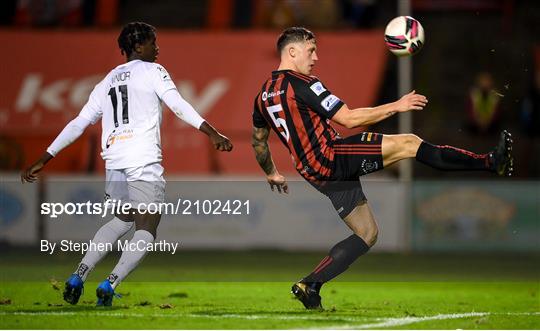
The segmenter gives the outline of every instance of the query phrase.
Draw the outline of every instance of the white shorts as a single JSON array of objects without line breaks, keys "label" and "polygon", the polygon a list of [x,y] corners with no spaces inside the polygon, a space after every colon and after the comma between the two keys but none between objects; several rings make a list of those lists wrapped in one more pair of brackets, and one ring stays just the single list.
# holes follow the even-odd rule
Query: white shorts
[{"label": "white shorts", "polygon": [[165,181],[163,175],[164,169],[160,163],[154,163],[143,166],[123,169],[106,169],[105,199],[112,199],[117,201],[121,201],[122,204],[129,203],[136,209],[139,204],[162,203],[165,199]]}]

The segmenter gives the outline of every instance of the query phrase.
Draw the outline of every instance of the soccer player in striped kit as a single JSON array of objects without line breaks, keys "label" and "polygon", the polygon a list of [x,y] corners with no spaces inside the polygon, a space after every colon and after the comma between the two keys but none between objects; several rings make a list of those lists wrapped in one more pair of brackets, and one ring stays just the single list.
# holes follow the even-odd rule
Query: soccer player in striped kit
[{"label": "soccer player in striped kit", "polygon": [[271,129],[275,132],[283,144],[287,147],[295,162],[296,169],[302,177],[330,199],[338,214],[354,233],[333,246],[327,255],[311,273],[292,286],[292,293],[309,309],[322,309],[320,293],[322,285],[343,272],[360,256],[366,253],[376,243],[378,232],[376,221],[362,189],[359,177],[381,169],[403,159],[413,158],[425,164],[441,170],[477,170],[494,172],[502,176],[511,176],[513,169],[513,159],[511,153],[512,138],[508,132],[502,132],[497,145],[491,153],[479,154],[449,146],[432,145],[413,134],[383,135],[378,133],[366,132],[342,139],[331,125],[330,120],[349,128],[370,125],[383,120],[397,113],[424,109],[428,101],[426,97],[413,91],[394,102],[374,107],[350,109],[339,97],[335,95],[316,77],[310,75],[318,58],[316,40],[312,32],[302,27],[292,27],[283,31],[277,42],[277,50],[281,59],[279,67],[264,83],[254,102],[252,144],[259,164],[265,173],[272,190],[276,189],[281,193],[288,193],[287,181],[278,171],[272,159],[267,140]]}]

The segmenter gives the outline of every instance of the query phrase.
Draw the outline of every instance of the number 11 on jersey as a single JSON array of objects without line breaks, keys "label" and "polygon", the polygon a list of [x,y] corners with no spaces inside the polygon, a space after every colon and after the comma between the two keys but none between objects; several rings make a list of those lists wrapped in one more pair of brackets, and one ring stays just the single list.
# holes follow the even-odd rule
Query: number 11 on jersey
[{"label": "number 11 on jersey", "polygon": [[[118,89],[121,95],[122,101],[122,124],[129,124],[128,109],[128,92],[127,85],[118,85]],[[118,102],[116,89],[113,87],[109,90],[108,95],[110,96],[113,108],[113,116],[115,128],[119,126],[117,114]]]}]

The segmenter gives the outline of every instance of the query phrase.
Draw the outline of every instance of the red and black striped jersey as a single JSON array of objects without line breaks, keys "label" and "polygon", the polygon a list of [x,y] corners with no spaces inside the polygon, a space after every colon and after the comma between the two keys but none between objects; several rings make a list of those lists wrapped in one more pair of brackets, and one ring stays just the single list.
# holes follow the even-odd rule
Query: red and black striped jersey
[{"label": "red and black striped jersey", "polygon": [[272,76],[264,83],[254,102],[253,119],[253,125],[260,128],[270,126],[288,149],[294,160],[297,171],[308,181],[322,181],[331,179],[334,166],[334,151],[332,146],[338,135],[329,121],[344,103],[329,91],[320,80],[315,77],[304,75],[291,70],[272,71]]}]

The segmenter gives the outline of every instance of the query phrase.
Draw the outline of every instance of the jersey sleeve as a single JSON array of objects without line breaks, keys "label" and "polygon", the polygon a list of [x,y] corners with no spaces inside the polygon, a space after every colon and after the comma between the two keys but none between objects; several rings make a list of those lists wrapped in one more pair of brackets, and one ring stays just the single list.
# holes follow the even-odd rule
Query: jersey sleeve
[{"label": "jersey sleeve", "polygon": [[163,94],[167,91],[171,89],[177,89],[170,75],[164,67],[156,63],[152,63],[148,68],[149,72],[148,73],[152,87],[159,98],[162,99]]},{"label": "jersey sleeve", "polygon": [[205,121],[189,103],[185,101],[176,89],[170,89],[164,93],[162,97],[163,102],[174,112],[176,116],[197,129],[200,129],[200,127],[203,123]]},{"label": "jersey sleeve", "polygon": [[258,101],[259,95],[256,96],[254,103],[252,117],[253,126],[259,128],[268,127],[268,124],[264,118],[258,105]]},{"label": "jersey sleeve", "polygon": [[340,98],[333,94],[326,87],[319,79],[315,78],[308,82],[298,82],[295,87],[297,97],[308,106],[324,118],[331,119],[344,104],[344,103]]},{"label": "jersey sleeve", "polygon": [[107,97],[107,93],[105,91],[105,85],[104,80],[95,86],[91,93],[87,102],[83,107],[79,115],[80,116],[88,120],[91,124],[95,124],[102,116],[103,112],[102,105],[103,100]]}]

